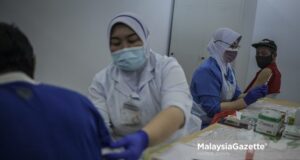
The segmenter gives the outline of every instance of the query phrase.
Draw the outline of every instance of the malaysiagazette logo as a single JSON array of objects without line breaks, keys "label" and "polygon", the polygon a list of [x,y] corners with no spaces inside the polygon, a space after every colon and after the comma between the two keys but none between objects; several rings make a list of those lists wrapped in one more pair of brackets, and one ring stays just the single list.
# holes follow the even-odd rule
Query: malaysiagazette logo
[{"label": "malaysiagazette logo", "polygon": [[208,142],[210,143],[206,143],[202,142],[204,143],[199,143],[197,144],[197,148],[198,150],[209,151],[239,151],[256,150],[264,150],[266,148],[267,144],[266,143],[260,144],[262,143],[246,144],[242,144],[235,142],[237,143],[217,143],[219,144]]}]

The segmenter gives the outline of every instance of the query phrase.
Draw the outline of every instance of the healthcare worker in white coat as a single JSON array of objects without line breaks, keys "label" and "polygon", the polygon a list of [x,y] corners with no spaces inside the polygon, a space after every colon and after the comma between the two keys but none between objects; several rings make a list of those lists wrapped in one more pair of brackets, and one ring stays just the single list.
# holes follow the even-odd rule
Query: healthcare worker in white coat
[{"label": "healthcare worker in white coat", "polygon": [[124,158],[125,159],[138,159],[145,148],[159,143],[167,139],[173,135],[182,135],[186,133],[186,127],[190,117],[192,103],[192,99],[183,69],[174,58],[163,56],[154,52],[150,49],[148,40],[149,32],[147,28],[144,24],[137,16],[127,13],[117,15],[111,21],[108,28],[108,44],[110,48],[113,63],[108,66],[96,74],[89,89],[89,96],[102,115],[113,136],[125,136],[111,145],[112,148],[125,147],[125,151],[120,153],[110,154],[105,157],[112,159]]},{"label": "healthcare worker in white coat", "polygon": [[[267,92],[267,85],[262,85],[252,89],[245,95],[241,94],[241,92],[237,84],[233,68],[232,68],[231,64],[235,59],[238,55],[239,43],[241,39],[241,35],[238,33],[228,28],[218,28],[215,32],[207,47],[210,57],[203,62],[194,72],[190,88],[193,99],[206,112],[208,117],[213,118],[215,114],[223,111],[234,110],[242,109],[255,102],[260,98],[266,96]],[[210,122],[204,122],[202,127],[206,127]],[[193,112],[197,112],[195,108],[193,106]]]}]

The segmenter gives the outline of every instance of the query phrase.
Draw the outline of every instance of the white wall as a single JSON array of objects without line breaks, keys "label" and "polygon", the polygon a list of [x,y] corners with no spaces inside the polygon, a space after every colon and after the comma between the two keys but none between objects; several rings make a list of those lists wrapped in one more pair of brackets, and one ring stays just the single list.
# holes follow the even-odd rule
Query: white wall
[{"label": "white wall", "polygon": [[[259,41],[264,38],[269,38],[273,40],[277,43],[278,48],[278,52],[277,63],[282,75],[281,92],[277,98],[300,102],[299,86],[300,78],[300,74],[299,70],[300,66],[299,40],[300,36],[300,23],[299,18],[300,12],[299,8],[300,4],[300,0],[258,0],[257,9],[254,32],[253,37],[253,42]],[[247,80],[248,83],[254,76],[258,68],[256,65],[255,58],[255,49],[252,49],[249,65],[249,70]]]},{"label": "white wall", "polygon": [[242,34],[241,48],[234,65],[238,83],[243,89],[244,87],[247,75],[249,59],[250,47],[252,40],[252,34],[254,25],[256,10],[256,6],[257,0],[175,0],[175,6],[170,51],[183,67],[188,81],[191,81],[194,70],[202,63],[203,59],[209,57],[207,49],[207,45],[216,29],[222,27],[228,27]]},{"label": "white wall", "polygon": [[243,90],[246,84],[248,69],[249,60],[250,56],[250,48],[252,36],[253,35],[254,25],[256,12],[257,2],[259,0],[245,0],[245,4],[244,5],[242,18],[243,18],[241,26],[242,39],[240,43],[241,48],[240,49],[237,57],[235,61],[234,62],[234,66],[236,74],[237,81],[239,86],[240,86],[241,90]]},{"label": "white wall", "polygon": [[171,9],[172,0],[76,0],[28,0],[24,1],[16,0],[0,0],[0,21],[13,22],[17,24],[27,35],[33,44],[37,58],[36,80],[74,89],[84,94],[87,94],[87,89],[95,73],[96,73],[111,62],[108,46],[107,35],[107,26],[110,19],[116,14],[120,12],[127,11],[133,12],[138,14],[144,19],[150,30],[150,43],[153,49],[162,54],[166,54],[168,45]]}]

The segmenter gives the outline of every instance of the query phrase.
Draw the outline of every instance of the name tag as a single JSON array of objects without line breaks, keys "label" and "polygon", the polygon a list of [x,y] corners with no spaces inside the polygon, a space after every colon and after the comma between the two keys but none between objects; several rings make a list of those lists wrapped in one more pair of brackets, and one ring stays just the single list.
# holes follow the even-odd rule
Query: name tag
[{"label": "name tag", "polygon": [[121,124],[124,125],[132,126],[136,126],[141,124],[141,113],[139,108],[133,104],[129,102],[125,102],[127,103],[124,103],[122,108],[121,109]]}]

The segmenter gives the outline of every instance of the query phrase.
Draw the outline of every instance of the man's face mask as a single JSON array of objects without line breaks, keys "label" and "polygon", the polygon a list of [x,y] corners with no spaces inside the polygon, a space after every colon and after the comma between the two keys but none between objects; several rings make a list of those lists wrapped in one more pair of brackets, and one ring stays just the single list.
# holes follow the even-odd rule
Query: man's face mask
[{"label": "man's face mask", "polygon": [[144,47],[134,47],[130,48],[125,48],[112,53],[112,58],[115,65],[122,70],[127,71],[135,71],[139,69],[145,64],[146,60]]},{"label": "man's face mask", "polygon": [[234,61],[237,56],[238,52],[238,48],[232,49],[234,48],[227,48],[225,51],[224,55],[223,56],[224,61],[227,63],[232,63],[230,62]]},{"label": "man's face mask", "polygon": [[266,67],[270,64],[272,63],[273,59],[272,53],[271,55],[267,56],[256,56],[256,60],[258,67],[262,69]]}]

